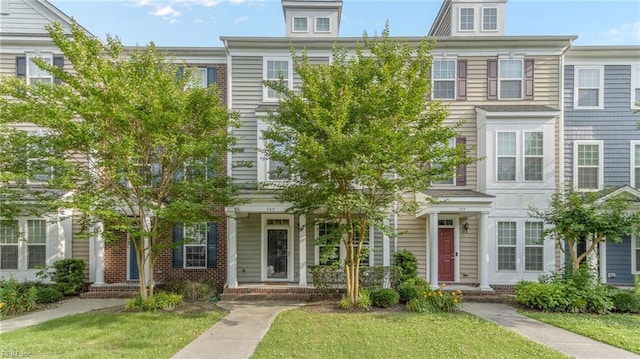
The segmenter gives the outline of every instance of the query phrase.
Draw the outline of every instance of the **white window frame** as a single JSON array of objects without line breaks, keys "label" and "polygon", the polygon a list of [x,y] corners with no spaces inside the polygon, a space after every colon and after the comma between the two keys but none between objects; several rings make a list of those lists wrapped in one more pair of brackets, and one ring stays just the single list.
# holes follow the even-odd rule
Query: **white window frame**
[{"label": "white window frame", "polygon": [[[498,95],[498,99],[503,100],[522,100],[524,97],[524,78],[525,74],[524,63],[524,57],[498,57],[498,87],[497,91]],[[520,68],[521,70],[520,77],[502,77],[501,73],[502,65],[502,61],[516,61],[520,62]],[[503,97],[501,92],[502,88],[502,81],[520,81],[520,97]]]},{"label": "white window frame", "polygon": [[257,178],[258,182],[279,183],[285,183],[291,180],[291,178],[287,179],[269,179],[270,165],[270,160],[265,152],[266,144],[264,139],[262,133],[268,129],[268,125],[259,117],[257,120],[257,136],[258,134],[257,143]]},{"label": "white window frame", "polygon": [[638,269],[638,261],[640,261],[640,236],[636,235],[632,235],[631,238],[631,273],[634,275],[640,275],[640,270],[636,270]]},{"label": "white window frame", "polygon": [[[326,16],[318,16],[320,17],[315,17],[314,22],[314,31],[317,33],[330,33],[331,31],[331,18]],[[329,23],[329,29],[327,30],[318,30],[318,20],[321,19],[327,19]]]},{"label": "white window frame", "polygon": [[[44,247],[45,256],[44,265],[49,265],[51,256],[49,252],[52,245],[50,242],[53,238],[50,232],[50,224],[48,219],[44,217],[21,217],[13,220],[17,222],[18,226],[16,234],[18,241],[14,244],[0,244],[0,246],[6,246],[17,247],[17,268],[2,268],[3,273],[9,274],[16,271],[34,271],[39,270],[36,268],[29,268],[29,247],[40,246]],[[28,222],[30,221],[40,221],[44,222],[45,238],[44,243],[29,243],[29,229]],[[8,219],[1,219],[2,221],[6,221]]]},{"label": "white window frame", "polygon": [[[525,221],[523,228],[524,234],[523,239],[524,237],[523,245],[524,243],[523,260],[523,270],[526,272],[543,272],[545,269],[545,263],[544,259],[545,253],[543,238],[541,238],[539,243],[535,244],[527,244],[527,225],[535,223],[541,225],[544,231],[544,226],[543,222],[535,221]],[[542,257],[541,260],[541,269],[527,269],[527,248],[540,248]]]},{"label": "white window frame", "polygon": [[[287,78],[286,80],[288,89],[292,89],[293,79],[292,61],[291,57],[263,57],[263,80],[279,80],[276,78],[267,78],[268,70],[268,63],[272,61],[286,61],[288,64],[287,73],[286,71]],[[278,102],[280,98],[278,97],[269,97],[269,88],[263,85],[263,102]]]},{"label": "white window frame", "polygon": [[640,89],[640,65],[636,66],[631,66],[631,90],[630,97],[631,101],[630,105],[631,109],[640,109],[640,96],[636,98],[636,89]]},{"label": "white window frame", "polygon": [[[432,88],[431,95],[432,99],[437,100],[455,100],[457,97],[457,75],[458,77],[457,68],[457,58],[433,58],[433,64],[431,70],[431,74]],[[453,62],[454,68],[453,74],[453,78],[439,79],[435,79],[435,66],[436,62]],[[436,82],[453,82],[453,86],[454,90],[453,93],[453,97],[435,97],[435,86]]]},{"label": "white window frame", "polygon": [[[604,109],[604,66],[578,66],[577,64],[574,68],[574,90],[573,94],[574,102],[574,109]],[[580,70],[599,70],[599,87],[580,87],[579,81],[580,75],[579,77]],[[579,106],[579,93],[580,89],[591,90],[595,89],[598,90],[598,105],[594,106]]]},{"label": "white window frame", "polygon": [[[293,16],[292,19],[292,23],[291,21],[292,26],[291,31],[294,33],[304,33],[309,32],[309,18],[304,16]],[[305,26],[304,30],[300,29],[296,30],[296,20],[302,20],[303,18],[305,22]]]},{"label": "white window frame", "polygon": [[[42,58],[49,61],[49,65],[53,65],[53,53],[43,52],[39,53],[26,53],[26,80],[28,85],[33,83],[32,79],[47,79],[50,81],[47,83],[53,83],[54,79],[52,74],[38,68],[32,61],[35,58]],[[34,67],[33,70],[38,73],[32,73],[32,66]]]},{"label": "white window frame", "polygon": [[[42,219],[35,219],[29,218],[24,221],[25,224],[24,229],[25,231],[24,236],[26,240],[27,250],[27,269],[38,269],[38,267],[47,264],[47,254],[46,256],[48,239],[47,232],[47,224],[46,220]],[[29,241],[31,236],[29,222],[33,222],[31,221],[43,222],[40,224],[44,226],[44,242],[30,243]],[[30,263],[29,253],[32,247],[44,247],[44,258],[43,263],[37,265],[32,267]]]},{"label": "white window frame", "polygon": [[187,83],[185,87],[188,88],[207,88],[208,86],[207,81],[208,83],[208,68],[204,67],[195,67],[193,71],[194,71],[193,80],[189,83]]},{"label": "white window frame", "polygon": [[[457,170],[455,169],[454,168],[451,178],[447,179],[448,180],[434,181],[432,182],[432,186],[437,186],[452,187],[456,186],[456,178]],[[448,146],[451,148],[455,148],[457,146],[456,139],[457,138],[450,138]],[[438,164],[433,164],[436,165]]]},{"label": "white window frame", "polygon": [[[573,184],[575,189],[579,191],[598,191],[603,188],[604,174],[604,148],[603,141],[589,140],[582,140],[578,141],[574,141],[573,154]],[[578,150],[580,145],[597,145],[599,153],[598,154],[599,158],[598,171],[598,184],[597,188],[591,189],[584,189],[578,187],[578,173],[579,165],[578,167],[579,154]]]},{"label": "white window frame", "polygon": [[[481,24],[482,22],[481,30],[484,32],[497,32],[499,26],[498,21],[498,15],[499,9],[496,7],[482,7],[481,10],[481,20],[482,18]],[[486,29],[485,26],[485,10],[495,10],[495,28],[493,29]]]},{"label": "white window frame", "polygon": [[[544,143],[545,141],[544,136],[544,132],[540,130],[541,131],[523,131],[522,138],[522,168],[523,178],[522,178],[524,182],[544,182]],[[538,132],[542,137],[542,154],[538,155],[526,155],[526,138],[527,134],[533,134]],[[527,170],[526,163],[528,158],[536,158],[540,159],[541,163],[541,178],[537,179],[527,180]]]},{"label": "white window frame", "polygon": [[[495,153],[496,157],[495,166],[495,182],[514,182],[518,181],[518,143],[517,145],[518,137],[518,131],[508,131],[496,131],[495,144]],[[515,144],[514,151],[513,155],[500,155],[499,134],[503,133],[510,133],[514,135],[515,139]],[[514,179],[499,179],[499,158],[514,158]]]},{"label": "white window frame", "polygon": [[[261,281],[266,282],[292,282],[294,279],[294,265],[295,261],[294,238],[294,215],[284,214],[262,214],[261,219],[261,260]],[[267,271],[267,229],[288,229],[287,248],[288,251],[287,256],[287,278],[268,278]],[[287,220],[289,224],[267,224],[270,219],[281,220]]]},{"label": "white window frame", "polygon": [[630,141],[630,185],[635,188],[640,189],[640,178],[636,176],[636,171],[640,169],[640,157],[636,156],[636,148],[640,146],[640,140],[636,141]]},{"label": "white window frame", "polygon": [[[55,170],[53,166],[47,166],[44,173],[39,174],[38,176],[46,176],[49,178],[42,180],[30,176],[27,180],[27,184],[42,184],[54,178],[54,170]],[[51,134],[46,131],[40,128],[32,129],[26,130],[28,136],[48,136]],[[30,163],[38,160],[38,158],[27,158],[27,167]]]},{"label": "white window frame", "polygon": [[[460,9],[459,7],[458,20],[459,18],[458,25],[458,30],[461,32],[471,32],[475,31],[476,27],[475,25],[476,23],[475,19],[476,15],[475,8],[471,7],[461,7]],[[463,13],[462,15],[463,10],[470,10],[471,12],[471,18],[472,20],[471,25],[472,25],[471,29],[464,29],[462,28],[463,22]]]},{"label": "white window frame", "polygon": [[[338,261],[341,268],[344,262],[343,262],[346,255],[346,249],[341,238],[338,243]],[[314,250],[314,261],[315,265],[321,265],[320,260],[320,256],[321,248],[325,245],[315,245]],[[314,238],[320,238],[320,225],[325,223],[316,223],[314,226]],[[328,224],[334,224],[331,222],[324,222]]]},{"label": "white window frame", "polygon": [[[518,272],[518,222],[514,220],[498,220],[496,223],[496,248],[497,246],[496,255],[496,270],[499,272]],[[506,245],[507,244],[500,244],[500,238],[499,240],[500,232],[500,228],[499,230],[500,223],[513,223],[515,226],[515,243]],[[516,268],[510,269],[500,269],[500,248],[514,248],[513,259]]]},{"label": "white window frame", "polygon": [[[209,230],[209,226],[207,222],[202,222],[189,225],[183,225],[183,239],[185,242],[183,245],[183,269],[203,269],[207,268],[207,249]],[[204,266],[189,266],[187,259],[187,248],[194,248],[197,247],[202,247],[204,250]],[[187,234],[187,230],[196,226],[204,226],[204,243],[198,243],[198,244],[186,242],[188,239]]]}]

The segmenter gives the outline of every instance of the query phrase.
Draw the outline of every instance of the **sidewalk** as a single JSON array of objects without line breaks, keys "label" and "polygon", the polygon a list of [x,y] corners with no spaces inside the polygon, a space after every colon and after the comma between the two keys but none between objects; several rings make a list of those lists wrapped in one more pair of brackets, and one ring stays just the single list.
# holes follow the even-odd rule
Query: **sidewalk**
[{"label": "sidewalk", "polygon": [[229,314],[173,356],[172,359],[214,358],[237,359],[243,359],[248,358],[252,355],[260,341],[269,329],[274,319],[280,312],[301,306],[304,303],[284,302],[248,302],[222,301],[217,305],[230,311]]},{"label": "sidewalk", "polygon": [[574,357],[582,359],[615,359],[640,358],[638,355],[573,333],[526,317],[518,314],[515,308],[504,304],[488,303],[463,303],[462,310],[505,327],[527,338]]},{"label": "sidewalk", "polygon": [[0,334],[14,330],[35,325],[50,320],[81,313],[88,312],[92,310],[116,306],[124,305],[125,299],[84,299],[76,298],[65,302],[55,308],[47,310],[39,311],[24,315],[11,319],[0,321]]}]

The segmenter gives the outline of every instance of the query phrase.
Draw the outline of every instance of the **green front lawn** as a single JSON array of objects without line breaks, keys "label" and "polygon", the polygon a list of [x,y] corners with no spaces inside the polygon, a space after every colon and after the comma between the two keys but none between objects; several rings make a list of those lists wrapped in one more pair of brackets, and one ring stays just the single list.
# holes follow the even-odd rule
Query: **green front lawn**
[{"label": "green front lawn", "polygon": [[0,335],[0,353],[15,353],[21,357],[40,358],[169,358],[227,314],[219,310],[208,309],[183,313],[159,312],[119,312],[115,313],[103,312],[95,312],[80,314],[49,321],[33,327],[17,330]]},{"label": "green front lawn", "polygon": [[268,333],[260,343],[252,358],[451,358],[566,358],[561,353],[530,341],[512,332],[497,325],[464,313],[442,314],[386,313],[316,313],[301,309],[284,312],[277,317]]},{"label": "green front lawn", "polygon": [[620,314],[609,314],[605,315],[589,314],[544,313],[540,312],[529,312],[523,311],[522,314],[534,319],[565,329],[570,331],[635,353],[640,355],[640,315]]}]

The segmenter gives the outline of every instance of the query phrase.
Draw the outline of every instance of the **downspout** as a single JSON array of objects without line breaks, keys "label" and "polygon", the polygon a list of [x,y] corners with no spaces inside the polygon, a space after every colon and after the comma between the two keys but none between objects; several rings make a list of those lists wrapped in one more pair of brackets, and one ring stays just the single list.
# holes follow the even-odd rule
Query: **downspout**
[{"label": "downspout", "polygon": [[[226,100],[227,108],[230,112],[232,109],[232,58],[229,49],[227,40],[222,40],[225,50],[227,57],[227,67],[226,71],[227,83],[227,98]],[[226,170],[228,178],[232,178],[232,160],[233,160],[231,151],[227,151],[227,170]],[[229,280],[227,275],[225,273],[225,281],[224,288],[227,288],[229,285]],[[234,131],[231,126],[227,126],[227,133],[230,134]],[[227,255],[226,261],[225,272],[227,271],[229,256]],[[226,246],[229,247],[228,238],[228,232],[225,240],[227,241]],[[225,209],[225,215],[227,212]],[[227,232],[228,230],[228,225],[227,227]]]}]

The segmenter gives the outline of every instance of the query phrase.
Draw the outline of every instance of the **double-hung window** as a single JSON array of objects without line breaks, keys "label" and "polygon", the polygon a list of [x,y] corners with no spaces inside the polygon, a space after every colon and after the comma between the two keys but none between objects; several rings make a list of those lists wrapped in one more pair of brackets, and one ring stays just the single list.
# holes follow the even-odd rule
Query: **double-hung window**
[{"label": "double-hung window", "polygon": [[316,17],[315,20],[315,32],[330,32],[330,18],[328,17]]},{"label": "double-hung window", "polygon": [[19,235],[18,233],[19,229],[17,220],[0,220],[0,269],[6,270],[9,269],[18,269],[19,263]]},{"label": "double-hung window", "polygon": [[630,170],[631,176],[631,186],[635,187],[636,189],[640,189],[640,141],[631,141],[631,172]]},{"label": "double-hung window", "polygon": [[432,68],[433,95],[433,99],[449,99],[451,100],[456,98],[455,88],[456,86],[456,59],[449,60],[439,59],[438,60],[434,60]]},{"label": "double-hung window", "polygon": [[499,93],[500,99],[522,99],[523,81],[523,59],[500,59],[499,64]]},{"label": "double-hung window", "polygon": [[318,250],[317,263],[321,265],[336,265],[340,263],[341,254],[340,251],[340,245],[341,241],[340,238],[336,238],[338,234],[337,230],[337,226],[335,223],[327,222],[322,222],[317,225],[317,232],[318,238],[321,238],[324,244],[318,246]]},{"label": "double-hung window", "polygon": [[498,251],[497,255],[498,259],[498,270],[507,270],[516,271],[516,255],[517,237],[516,222],[497,222],[497,243]]},{"label": "double-hung window", "polygon": [[475,29],[474,22],[475,15],[474,12],[474,8],[460,8],[459,25],[459,30],[462,31],[472,31]]},{"label": "double-hung window", "polygon": [[[285,181],[291,179],[291,174],[289,170],[283,162],[270,158],[268,158],[267,163],[267,181]],[[284,145],[278,144],[274,146],[276,152],[281,153],[284,151]]]},{"label": "double-hung window", "polygon": [[575,66],[574,93],[574,108],[579,109],[603,109],[604,89],[604,70],[602,66]]},{"label": "double-hung window", "polygon": [[543,222],[525,222],[525,258],[524,262],[526,271],[543,271],[544,265],[543,229]]},{"label": "double-hung window", "polygon": [[516,181],[516,132],[497,132],[497,181]]},{"label": "double-hung window", "polygon": [[185,268],[206,268],[207,259],[206,261],[207,252],[206,248],[207,242],[207,223],[197,223],[199,224],[188,225],[184,226],[184,238],[185,242],[184,246],[185,264]]},{"label": "double-hung window", "polygon": [[524,181],[543,181],[543,150],[544,146],[543,141],[543,132],[524,132]]},{"label": "double-hung window", "polygon": [[308,30],[308,18],[306,17],[293,17],[293,27],[292,31],[295,32],[307,32]]},{"label": "double-hung window", "polygon": [[370,259],[372,255],[370,252],[370,241],[371,239],[369,235],[369,230],[365,228],[365,233],[361,233],[359,227],[355,225],[353,237],[353,246],[354,252],[357,251],[358,243],[362,240],[362,255],[360,259],[360,267],[369,266],[370,264]]},{"label": "double-hung window", "polygon": [[43,54],[39,55],[31,54],[27,54],[27,80],[29,84],[42,83],[49,83],[53,82],[53,76],[46,71],[40,69],[33,61],[36,58],[42,58],[47,64],[52,65],[53,61],[53,57],[52,54]]},{"label": "double-hung window", "polygon": [[[445,179],[434,181],[433,182],[434,185],[447,185],[451,186],[456,184],[456,174],[457,173],[453,172],[450,177],[449,177]],[[450,138],[448,146],[453,149],[456,145],[456,140],[455,138]],[[439,167],[439,163],[434,163],[433,166],[435,167]]]},{"label": "double-hung window", "polygon": [[45,220],[26,220],[27,228],[27,234],[26,232],[27,244],[28,262],[27,269],[35,269],[46,264],[46,234],[47,226]]},{"label": "double-hung window", "polygon": [[580,190],[599,190],[603,188],[603,158],[602,141],[574,141],[574,185]]},{"label": "double-hung window", "polygon": [[631,69],[631,109],[640,109],[640,66],[632,66]]},{"label": "double-hung window", "polygon": [[635,274],[640,275],[640,235],[636,235],[631,237],[632,245],[632,260],[635,264],[632,268],[632,273]]},{"label": "double-hung window", "polygon": [[[263,79],[269,81],[283,81],[287,88],[292,89],[292,77],[291,60],[287,58],[264,58]],[[265,86],[263,96],[264,101],[274,102],[283,97],[281,93]]]},{"label": "double-hung window", "polygon": [[482,31],[495,31],[498,29],[497,22],[497,8],[482,8]]},{"label": "double-hung window", "polygon": [[45,137],[49,135],[47,132],[41,129],[27,131],[27,136],[32,137],[32,141],[30,141],[30,148],[27,149],[29,156],[28,161],[27,159],[28,173],[29,177],[27,182],[31,184],[38,183],[44,183],[52,179],[54,175],[54,169],[47,160],[49,156],[48,150],[42,146],[41,140],[44,141]]}]

